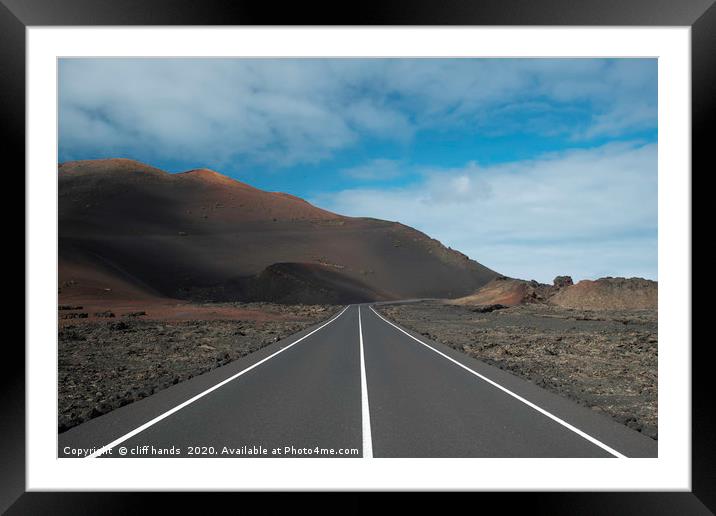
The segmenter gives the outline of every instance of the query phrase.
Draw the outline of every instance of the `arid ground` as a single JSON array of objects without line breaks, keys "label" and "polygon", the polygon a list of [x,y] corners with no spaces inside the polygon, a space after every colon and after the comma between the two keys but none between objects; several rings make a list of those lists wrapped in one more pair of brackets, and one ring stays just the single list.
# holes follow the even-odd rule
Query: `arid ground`
[{"label": "arid ground", "polygon": [[430,339],[447,345],[485,362],[501,368],[547,389],[607,415],[627,426],[657,440],[657,380],[658,346],[657,309],[633,310],[605,310],[595,311],[565,308],[543,304],[531,304],[502,308],[458,305],[432,301],[377,307],[384,316]]},{"label": "arid ground", "polygon": [[59,406],[58,429],[61,433],[87,420],[148,396],[160,390],[227,363],[330,317],[339,307],[328,305],[278,305],[266,303],[192,305],[185,303],[170,305],[168,301],[164,304],[140,303],[107,306],[60,305],[60,316],[58,370]]}]

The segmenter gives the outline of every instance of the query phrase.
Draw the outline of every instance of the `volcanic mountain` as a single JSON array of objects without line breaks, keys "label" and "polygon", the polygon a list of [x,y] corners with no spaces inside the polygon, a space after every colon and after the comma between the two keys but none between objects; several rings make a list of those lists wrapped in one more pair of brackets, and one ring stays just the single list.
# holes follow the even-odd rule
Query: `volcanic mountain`
[{"label": "volcanic mountain", "polygon": [[61,163],[58,176],[59,212],[59,283],[61,297],[70,293],[131,298],[158,296],[178,299],[222,301],[271,301],[285,303],[340,303],[432,297],[453,298],[469,294],[497,276],[495,272],[418,231],[399,223],[369,218],[346,217],[322,210],[293,195],[260,190],[205,168],[172,174],[129,159],[109,159]]}]

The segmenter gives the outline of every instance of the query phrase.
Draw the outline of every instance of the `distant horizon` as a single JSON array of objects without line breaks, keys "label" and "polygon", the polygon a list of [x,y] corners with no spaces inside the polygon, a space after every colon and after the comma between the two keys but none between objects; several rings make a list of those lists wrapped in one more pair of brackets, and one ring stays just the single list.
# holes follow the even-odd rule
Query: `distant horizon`
[{"label": "distant horizon", "polygon": [[136,160],[172,173],[205,167],[263,190],[289,193],[337,214],[398,221],[419,230],[503,275],[550,284],[557,275],[570,275],[575,281],[605,277],[639,277],[658,281],[657,244],[657,61],[653,59],[128,59],[71,59],[59,59],[59,162],[112,157]]}]

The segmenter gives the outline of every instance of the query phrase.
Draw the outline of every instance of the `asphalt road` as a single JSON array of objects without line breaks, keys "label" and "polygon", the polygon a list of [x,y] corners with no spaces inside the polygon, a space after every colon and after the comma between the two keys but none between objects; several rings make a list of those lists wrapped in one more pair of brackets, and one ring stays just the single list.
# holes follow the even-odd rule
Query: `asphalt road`
[{"label": "asphalt road", "polygon": [[657,457],[657,443],[641,434],[526,381],[401,328],[377,314],[370,305],[351,305],[328,321],[262,349],[246,357],[87,422],[58,436],[59,457],[342,457]]}]

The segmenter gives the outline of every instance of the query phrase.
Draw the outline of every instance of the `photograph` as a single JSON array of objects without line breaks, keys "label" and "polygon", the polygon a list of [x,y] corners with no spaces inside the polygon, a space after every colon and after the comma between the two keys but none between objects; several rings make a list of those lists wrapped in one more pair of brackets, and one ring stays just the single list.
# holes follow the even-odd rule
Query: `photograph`
[{"label": "photograph", "polygon": [[[0,0],[0,61],[4,71],[0,97],[8,181],[16,179],[25,201],[24,346],[6,346],[0,449],[0,514],[142,514],[159,502],[167,511],[196,512],[221,501],[243,506],[248,493],[298,493],[311,511],[343,492],[345,512],[367,511],[373,493],[407,492],[424,511],[432,509],[421,493],[454,493],[539,515],[714,514],[713,406],[708,342],[694,338],[692,243],[694,170],[705,169],[713,108],[715,0],[652,4],[587,2],[444,3],[410,9],[387,2],[349,14],[230,2],[81,2],[77,0]],[[303,508],[287,495],[290,511]]]},{"label": "photograph", "polygon": [[47,183],[56,183],[57,458],[267,458],[569,458],[638,459],[659,457],[659,60],[655,57],[379,57],[57,57],[57,167],[45,171]]},{"label": "photograph", "polygon": [[[420,513],[445,511],[444,494],[456,494],[476,508],[496,505],[537,516],[716,515],[716,446],[710,343],[694,336],[695,308],[692,288],[709,280],[693,273],[694,201],[706,192],[693,182],[712,170],[716,72],[716,0],[531,0],[362,3],[350,10],[305,2],[281,5],[231,0],[0,0],[0,113],[8,206],[22,196],[24,241],[20,251],[5,238],[9,259],[23,259],[24,290],[5,288],[15,309],[22,291],[24,345],[6,339],[0,401],[0,515],[144,514],[149,512],[192,513],[225,506],[240,508],[265,493],[273,510],[366,513],[393,492],[407,494]],[[8,329],[16,310],[5,310]]]}]

